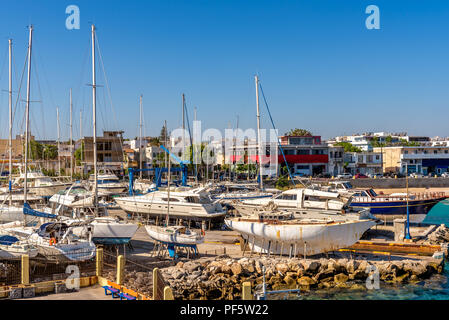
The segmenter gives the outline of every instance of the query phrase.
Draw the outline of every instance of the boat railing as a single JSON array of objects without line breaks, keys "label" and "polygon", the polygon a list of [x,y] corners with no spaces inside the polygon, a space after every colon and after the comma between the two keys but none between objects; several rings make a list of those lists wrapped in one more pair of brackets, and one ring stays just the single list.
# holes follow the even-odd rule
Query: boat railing
[{"label": "boat railing", "polygon": [[[391,202],[404,201],[408,200],[406,195],[401,196],[379,195],[376,197],[366,197],[368,196],[360,197],[354,197],[359,202]],[[428,200],[442,198],[446,197],[445,192],[428,192],[424,193],[409,193],[409,201],[424,200]]]}]

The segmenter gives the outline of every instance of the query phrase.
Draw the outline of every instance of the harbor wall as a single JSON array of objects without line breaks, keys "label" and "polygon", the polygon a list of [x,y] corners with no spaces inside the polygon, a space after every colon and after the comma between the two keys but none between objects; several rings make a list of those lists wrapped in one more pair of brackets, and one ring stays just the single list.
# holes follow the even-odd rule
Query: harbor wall
[{"label": "harbor wall", "polygon": [[[368,188],[379,189],[386,188],[384,189],[395,188],[406,188],[406,178],[387,178],[375,179],[365,178],[363,179],[353,179],[349,180],[352,185],[356,188]],[[408,180],[409,188],[449,188],[449,178],[409,178]]]}]

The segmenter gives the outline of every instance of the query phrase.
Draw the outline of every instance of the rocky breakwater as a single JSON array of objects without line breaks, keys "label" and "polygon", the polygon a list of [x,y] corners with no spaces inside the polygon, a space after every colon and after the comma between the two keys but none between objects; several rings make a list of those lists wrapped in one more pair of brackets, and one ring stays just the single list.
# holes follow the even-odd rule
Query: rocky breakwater
[{"label": "rocky breakwater", "polygon": [[176,299],[241,299],[242,282],[248,281],[252,283],[253,290],[261,288],[263,281],[263,267],[265,267],[265,275],[268,290],[290,289],[299,288],[303,291],[332,288],[342,288],[354,290],[366,290],[366,279],[379,276],[379,281],[395,283],[417,282],[429,278],[434,274],[443,272],[443,265],[441,260],[429,259],[424,260],[406,259],[391,261],[348,259],[285,259],[264,257],[260,258],[249,258],[233,259],[225,256],[212,259],[180,262],[175,266],[165,268],[161,270],[165,280],[172,289]]}]

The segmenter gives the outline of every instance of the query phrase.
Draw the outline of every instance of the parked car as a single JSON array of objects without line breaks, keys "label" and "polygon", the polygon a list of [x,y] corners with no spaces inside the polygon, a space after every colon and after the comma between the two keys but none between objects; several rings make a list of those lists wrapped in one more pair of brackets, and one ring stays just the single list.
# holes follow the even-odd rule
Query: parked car
[{"label": "parked car", "polygon": [[348,173],[344,173],[337,175],[337,177],[335,178],[340,179],[350,179],[352,178],[352,174]]},{"label": "parked car", "polygon": [[379,173],[374,173],[376,174],[368,174],[368,177],[371,178],[381,178],[385,176]]},{"label": "parked car", "polygon": [[424,176],[423,174],[419,173],[411,173],[409,176],[413,178],[423,178]]},{"label": "parked car", "polygon": [[354,178],[358,179],[363,178],[367,178],[369,177],[363,174],[359,173],[355,175]]},{"label": "parked car", "polygon": [[445,178],[449,178],[449,172],[445,172],[441,174],[441,177]]},{"label": "parked car", "polygon": [[331,175],[328,173],[321,173],[317,175],[316,174],[316,178],[331,178]]}]

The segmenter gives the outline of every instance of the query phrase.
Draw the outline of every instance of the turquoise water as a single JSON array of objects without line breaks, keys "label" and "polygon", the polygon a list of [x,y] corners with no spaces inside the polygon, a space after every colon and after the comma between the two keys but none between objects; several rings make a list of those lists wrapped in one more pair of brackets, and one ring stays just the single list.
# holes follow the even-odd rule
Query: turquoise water
[{"label": "turquoise water", "polygon": [[[294,296],[287,297],[290,299],[314,300],[318,299],[323,300],[329,299],[336,300],[449,300],[449,264],[446,262],[443,274],[431,276],[432,278],[422,282],[414,284],[396,285],[392,285],[380,282],[380,289],[364,290],[356,291],[348,289],[317,290],[309,293],[302,293],[300,297]],[[423,223],[436,224],[444,224],[449,227],[449,200],[445,200],[436,205],[428,214]],[[277,296],[276,299],[285,299],[285,296]],[[362,281],[360,284],[365,285]]]}]

